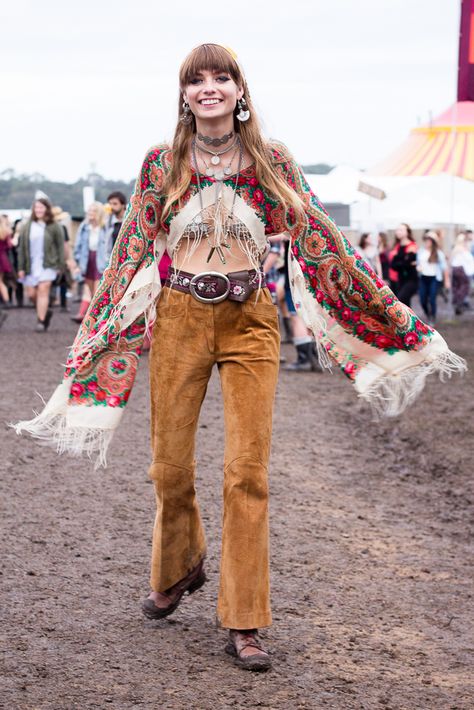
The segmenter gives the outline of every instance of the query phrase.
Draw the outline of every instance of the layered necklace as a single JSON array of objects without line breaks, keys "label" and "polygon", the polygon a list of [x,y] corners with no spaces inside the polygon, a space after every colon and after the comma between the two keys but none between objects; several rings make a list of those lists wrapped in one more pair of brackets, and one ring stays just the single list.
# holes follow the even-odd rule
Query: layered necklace
[{"label": "layered necklace", "polygon": [[[228,238],[234,217],[234,210],[237,194],[237,188],[243,160],[243,148],[238,135],[233,144],[226,149],[218,153],[205,149],[199,146],[199,150],[212,154],[211,163],[218,166],[220,162],[220,156],[234,148],[234,152],[228,165],[221,169],[214,171],[211,167],[206,165],[206,175],[216,178],[215,186],[216,192],[215,201],[213,241],[211,241],[211,229],[209,224],[203,221],[204,210],[201,181],[196,154],[196,137],[193,138],[192,147],[192,157],[196,174],[201,212],[194,218],[191,228],[195,233],[206,237],[210,248],[207,258],[208,263],[216,251],[222,264],[226,264],[224,249],[231,249]],[[225,176],[232,174],[232,162],[238,150],[239,156],[233,196],[230,212],[226,216],[222,198],[222,189]]]}]

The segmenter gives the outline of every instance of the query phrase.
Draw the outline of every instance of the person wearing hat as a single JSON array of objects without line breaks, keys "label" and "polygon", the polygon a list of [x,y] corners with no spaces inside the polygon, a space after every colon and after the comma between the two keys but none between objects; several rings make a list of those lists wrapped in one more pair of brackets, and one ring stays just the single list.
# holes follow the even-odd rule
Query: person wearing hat
[{"label": "person wearing hat", "polygon": [[419,296],[421,305],[428,322],[435,323],[437,314],[437,295],[440,288],[443,284],[447,290],[450,286],[449,275],[446,258],[440,247],[439,235],[433,230],[427,230],[423,237],[423,246],[417,251],[417,268],[419,275]]},{"label": "person wearing hat", "polygon": [[[272,661],[260,638],[259,628],[271,626],[268,472],[274,399],[279,369],[278,317],[261,266],[271,236],[288,233],[290,281],[294,304],[316,341],[322,365],[337,364],[354,384],[359,395],[387,414],[398,414],[419,391],[428,372],[446,373],[466,368],[463,360],[449,350],[443,338],[400,302],[345,238],[314,194],[289,150],[282,143],[264,138],[243,72],[234,52],[219,44],[199,45],[185,58],[179,73],[178,119],[172,145],[156,144],[146,154],[112,254],[72,348],[62,382],[37,418],[16,424],[17,432],[28,431],[62,451],[95,454],[102,465],[133,385],[145,333],[153,321],[150,372],[152,462],[149,468],[157,502],[151,554],[150,593],[141,606],[148,619],[163,619],[176,611],[185,594],[195,594],[206,581],[206,539],[195,488],[195,439],[201,407],[213,368],[217,368],[221,379],[225,429],[222,538],[217,614],[220,625],[230,631],[225,650],[246,670],[267,670]],[[158,265],[166,250],[172,262],[162,286]],[[121,437],[130,437],[130,466],[136,461],[135,443],[124,428]],[[317,426],[324,404],[315,400],[313,426]]]}]

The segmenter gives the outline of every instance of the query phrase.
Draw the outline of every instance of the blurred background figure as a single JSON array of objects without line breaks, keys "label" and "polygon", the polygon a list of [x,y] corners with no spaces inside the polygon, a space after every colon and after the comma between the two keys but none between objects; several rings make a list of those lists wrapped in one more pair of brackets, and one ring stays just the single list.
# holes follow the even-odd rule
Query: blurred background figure
[{"label": "blurred background figure", "polygon": [[393,260],[397,253],[400,241],[400,237],[395,234],[394,242],[392,246],[388,251],[388,282],[390,287],[393,292],[397,295],[399,286],[399,275],[397,270],[393,268]]},{"label": "blurred background figure", "polygon": [[381,265],[382,273],[382,279],[389,285],[390,278],[389,274],[390,268],[390,250],[388,244],[388,237],[386,232],[378,232],[378,245],[379,257]]},{"label": "blurred background figure", "polygon": [[57,276],[65,267],[64,256],[64,240],[62,228],[55,223],[50,202],[45,198],[41,197],[34,201],[30,218],[22,227],[20,233],[18,252],[18,277],[25,285],[27,297],[35,304],[38,321],[36,331],[43,332],[48,329],[53,312],[49,305],[51,286]]},{"label": "blurred background figure", "polygon": [[107,206],[110,212],[110,213],[106,221],[107,243],[109,254],[112,251],[119,233],[124,217],[127,204],[127,197],[120,191],[115,191],[110,193],[107,199]]},{"label": "blurred background figure", "polygon": [[[56,292],[59,288],[59,302],[62,311],[68,311],[67,296],[72,283],[71,267],[73,263],[68,226],[70,223],[70,215],[62,210],[60,206],[55,206],[52,211],[55,221],[63,231],[65,265],[63,271],[59,273],[55,283],[55,288],[51,290]],[[52,294],[51,302],[55,302],[55,294]]]},{"label": "blurred background figure", "polygon": [[[12,231],[12,238],[11,242],[12,246],[10,253],[12,261],[14,272],[17,276],[19,270],[18,263],[18,256],[19,242],[21,229],[24,223],[22,219],[19,218],[14,221]],[[10,302],[13,303],[13,293],[15,296],[16,306],[20,308],[23,307],[24,291],[23,283],[17,278],[14,285],[9,286],[9,290]]]},{"label": "blurred background figure", "polygon": [[474,257],[471,251],[471,241],[466,233],[460,233],[457,237],[450,259],[452,286],[452,302],[456,316],[462,314],[469,306],[469,297],[471,284],[471,280],[474,275]]},{"label": "blurred background figure", "polygon": [[411,307],[411,298],[417,293],[418,289],[417,250],[417,245],[413,237],[412,231],[408,224],[402,222],[397,228],[395,232],[397,243],[392,250],[390,268],[396,272],[397,277],[394,291],[401,302],[410,307]]},{"label": "blurred background figure", "polygon": [[417,254],[417,268],[419,275],[419,296],[421,305],[428,322],[434,324],[436,320],[437,308],[437,297],[439,289],[443,286],[448,290],[450,286],[449,279],[449,274],[446,258],[440,247],[438,234],[432,230],[427,230],[423,237],[423,244]]},{"label": "blurred background figure", "polygon": [[380,259],[378,242],[372,233],[363,233],[360,238],[358,250],[363,258],[372,268],[379,278],[382,278],[382,268]]},{"label": "blurred background figure", "polygon": [[[0,215],[0,288],[1,306],[2,310],[10,307],[11,303],[8,286],[12,286],[16,281],[13,267],[11,254],[12,250],[12,229],[7,215]],[[0,318],[3,322],[6,316],[2,315]]]},{"label": "blurred background figure", "polygon": [[321,368],[319,364],[315,343],[313,338],[304,322],[297,313],[292,297],[290,286],[288,267],[289,257],[288,243],[286,240],[284,251],[285,304],[290,318],[290,325],[292,336],[292,341],[295,347],[297,358],[295,362],[288,364],[284,366],[285,370],[296,372],[320,372]]},{"label": "blurred background figure", "polygon": [[77,232],[74,250],[74,258],[77,265],[75,275],[83,278],[88,289],[84,291],[79,312],[73,319],[77,322],[81,322],[87,310],[88,305],[96,290],[100,279],[108,263],[111,251],[111,243],[107,244],[107,232],[105,226],[105,214],[103,206],[100,202],[94,202],[88,207],[86,218],[81,224]]}]

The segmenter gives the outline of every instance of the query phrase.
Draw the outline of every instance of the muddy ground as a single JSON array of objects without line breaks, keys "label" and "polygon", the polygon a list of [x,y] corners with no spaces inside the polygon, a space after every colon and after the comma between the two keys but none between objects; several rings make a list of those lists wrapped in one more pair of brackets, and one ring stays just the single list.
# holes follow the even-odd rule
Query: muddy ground
[{"label": "muddy ground", "polygon": [[32,309],[12,311],[0,334],[2,385],[0,398],[2,489],[1,627],[4,645],[0,706],[9,710],[175,709],[264,708],[456,710],[474,708],[473,665],[474,645],[472,515],[473,509],[474,321],[468,317],[460,324],[441,322],[440,329],[455,351],[470,361],[472,373],[443,385],[433,380],[414,407],[400,419],[375,424],[367,410],[359,405],[349,383],[339,374],[281,374],[276,405],[271,477],[272,590],[274,625],[263,634],[274,660],[274,669],[264,675],[239,670],[224,653],[225,633],[214,626],[220,534],[223,435],[219,383],[214,376],[202,413],[199,435],[199,495],[208,536],[208,584],[191,598],[187,596],[175,615],[158,623],[142,619],[139,603],[146,594],[154,502],[147,474],[149,454],[146,356],[106,471],[95,471],[88,462],[58,456],[31,440],[17,437],[3,422],[27,417],[38,402],[35,390],[46,396],[53,390],[75,330],[67,314],[56,313],[49,334],[35,334]]}]

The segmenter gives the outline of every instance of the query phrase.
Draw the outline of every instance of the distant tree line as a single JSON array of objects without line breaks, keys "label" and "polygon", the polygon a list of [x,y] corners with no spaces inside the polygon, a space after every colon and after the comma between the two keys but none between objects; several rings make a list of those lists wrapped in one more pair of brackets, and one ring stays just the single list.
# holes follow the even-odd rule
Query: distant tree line
[{"label": "distant tree line", "polygon": [[83,186],[93,186],[95,190],[95,196],[98,201],[105,203],[109,194],[113,191],[118,190],[122,191],[128,198],[133,190],[134,181],[126,182],[106,179],[97,173],[92,173],[74,183],[67,183],[48,180],[45,176],[37,173],[31,175],[25,174],[16,174],[11,168],[0,172],[0,209],[22,209],[31,207],[36,190],[40,190],[46,194],[54,205],[59,205],[73,216],[80,216],[84,215],[83,204]]},{"label": "distant tree line", "polygon": [[[83,186],[94,186],[96,199],[105,203],[109,194],[113,191],[118,190],[122,191],[128,198],[133,190],[134,181],[126,182],[106,179],[98,173],[92,173],[74,183],[67,183],[49,180],[43,175],[38,173],[30,174],[17,174],[12,168],[0,172],[0,209],[25,209],[31,206],[36,191],[40,190],[48,196],[54,205],[59,205],[73,216],[82,216],[84,212],[83,207]],[[310,174],[327,174],[334,167],[324,163],[301,166],[304,172]]]}]

